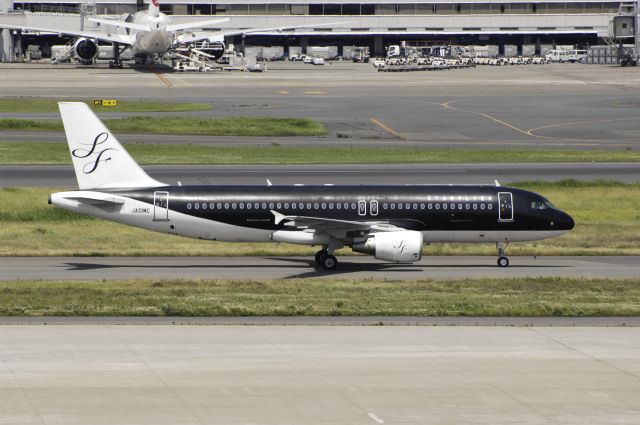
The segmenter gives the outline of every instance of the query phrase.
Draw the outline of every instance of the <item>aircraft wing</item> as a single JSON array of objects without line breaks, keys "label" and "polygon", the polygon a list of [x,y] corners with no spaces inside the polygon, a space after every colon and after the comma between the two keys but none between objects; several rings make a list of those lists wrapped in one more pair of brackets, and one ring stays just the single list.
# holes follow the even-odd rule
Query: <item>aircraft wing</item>
[{"label": "aircraft wing", "polygon": [[211,25],[213,25],[229,21],[229,18],[221,18],[223,19],[208,20],[189,22],[181,24],[177,24],[167,25],[166,28],[167,31],[180,32],[193,29],[201,29]]},{"label": "aircraft wing", "polygon": [[149,25],[139,24],[124,21],[120,20],[102,19],[98,18],[88,18],[89,21],[97,23],[101,25],[110,26],[117,28],[122,28],[134,30],[139,31],[149,31],[151,30]]},{"label": "aircraft wing", "polygon": [[285,215],[271,209],[271,211],[275,218],[275,225],[282,223],[285,227],[304,228],[309,228],[324,231],[328,233],[332,233],[332,231],[345,231],[356,230],[365,231],[368,233],[372,233],[386,231],[398,231],[400,228],[386,221],[357,221],[334,219],[318,217],[300,216]]},{"label": "aircraft wing", "polygon": [[48,33],[68,35],[76,37],[85,37],[87,38],[126,45],[132,45],[133,43],[132,39],[127,35],[113,34],[107,34],[95,31],[71,31],[52,28],[12,25],[0,24],[0,28],[23,31]]},{"label": "aircraft wing", "polygon": [[[218,31],[214,32],[210,31],[206,31],[187,33],[182,34],[175,38],[178,43],[183,43],[196,42],[204,40],[215,41],[224,41],[224,37],[228,36],[250,34],[255,33],[276,31],[280,32],[289,29],[312,27],[319,27],[340,24],[348,24],[353,22],[336,22],[332,23],[305,25],[278,27],[256,28],[240,30],[224,31]],[[199,22],[198,26],[193,28],[203,28]]]},{"label": "aircraft wing", "polygon": [[340,21],[342,22],[337,22],[317,24],[311,24],[291,26],[275,27],[257,28],[253,28],[249,29],[228,31],[216,32],[215,35],[220,36],[227,36],[249,34],[253,33],[270,32],[274,31],[281,32],[289,29],[302,28],[315,28],[319,27],[335,25],[344,24],[350,24],[354,22]]}]

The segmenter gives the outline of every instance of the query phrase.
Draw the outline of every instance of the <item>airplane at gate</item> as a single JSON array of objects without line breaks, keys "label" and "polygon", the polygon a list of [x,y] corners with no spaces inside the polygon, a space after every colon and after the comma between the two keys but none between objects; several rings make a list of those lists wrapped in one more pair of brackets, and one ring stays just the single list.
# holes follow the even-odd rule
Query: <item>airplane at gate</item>
[{"label": "airplane at gate", "polygon": [[213,241],[252,242],[281,242],[322,247],[314,257],[320,267],[331,270],[338,264],[333,251],[346,246],[357,252],[369,254],[380,260],[402,263],[412,263],[421,259],[423,243],[441,242],[495,243],[498,251],[498,266],[505,267],[510,264],[504,249],[509,242],[530,241],[555,237],[569,232],[574,226],[574,220],[539,194],[517,188],[495,185],[411,185],[287,186],[269,185],[259,186],[221,185],[171,186],[154,180],[139,166],[118,141],[86,104],[77,102],[60,102],[59,106],[78,183],[79,190],[50,194],[49,203],[78,213],[163,233]]},{"label": "airplane at gate", "polygon": [[[106,33],[95,30],[84,30],[80,31],[55,28],[1,24],[0,29],[4,28],[22,31],[57,33],[77,37],[73,45],[73,50],[76,55],[85,62],[90,62],[99,55],[98,41],[107,42],[113,44],[114,61],[110,63],[110,67],[123,67],[119,56],[127,49],[131,49],[134,54],[146,60],[149,55],[160,55],[175,50],[179,44],[194,43],[207,40],[213,50],[210,55],[217,59],[223,55],[225,50],[225,37],[270,31],[281,31],[288,29],[310,27],[321,27],[339,24],[347,24],[352,22],[337,22],[283,27],[261,28],[250,28],[242,30],[216,31],[207,31],[202,29],[213,25],[229,21],[229,17],[210,20],[199,20],[178,24],[172,23],[172,17],[160,12],[159,0],[151,0],[147,11],[139,11],[123,20],[96,18],[88,18],[89,21],[97,23],[106,29]],[[118,29],[126,29],[126,34],[119,33]]]}]

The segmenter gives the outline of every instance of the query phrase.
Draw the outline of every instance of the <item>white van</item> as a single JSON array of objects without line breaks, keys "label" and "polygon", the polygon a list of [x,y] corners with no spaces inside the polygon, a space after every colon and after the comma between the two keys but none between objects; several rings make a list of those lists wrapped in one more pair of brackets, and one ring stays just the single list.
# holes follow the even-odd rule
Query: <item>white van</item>
[{"label": "white van", "polygon": [[568,61],[573,63],[578,62],[582,62],[586,59],[587,55],[587,51],[585,50],[570,50],[568,53],[567,57]]},{"label": "white van", "polygon": [[545,58],[550,62],[567,62],[568,60],[568,51],[558,50],[550,50],[545,54]]}]

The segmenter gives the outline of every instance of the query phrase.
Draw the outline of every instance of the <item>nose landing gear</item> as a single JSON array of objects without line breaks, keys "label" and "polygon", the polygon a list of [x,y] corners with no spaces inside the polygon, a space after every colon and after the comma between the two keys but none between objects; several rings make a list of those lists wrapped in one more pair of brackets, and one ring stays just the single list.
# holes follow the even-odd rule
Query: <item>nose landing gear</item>
[{"label": "nose landing gear", "polygon": [[500,267],[508,267],[509,265],[509,260],[506,254],[506,248],[508,244],[507,242],[497,242],[496,244],[496,248],[498,253],[498,257],[497,264]]}]

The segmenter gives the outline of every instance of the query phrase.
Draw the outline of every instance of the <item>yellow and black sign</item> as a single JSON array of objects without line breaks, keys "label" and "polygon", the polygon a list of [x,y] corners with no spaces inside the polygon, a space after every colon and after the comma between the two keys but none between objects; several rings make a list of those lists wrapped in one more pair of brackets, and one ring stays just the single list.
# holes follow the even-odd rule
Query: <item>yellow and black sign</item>
[{"label": "yellow and black sign", "polygon": [[111,107],[116,107],[117,105],[117,100],[113,99],[101,99],[99,100],[94,100],[93,103],[94,106]]}]

